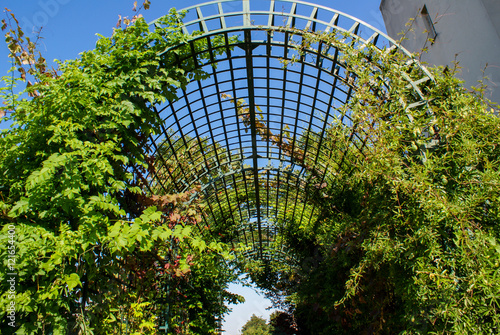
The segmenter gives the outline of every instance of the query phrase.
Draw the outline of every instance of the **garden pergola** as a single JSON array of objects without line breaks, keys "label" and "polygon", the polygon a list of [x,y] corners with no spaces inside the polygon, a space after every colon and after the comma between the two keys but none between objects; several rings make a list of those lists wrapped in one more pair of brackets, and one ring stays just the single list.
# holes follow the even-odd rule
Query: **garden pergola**
[{"label": "garden pergola", "polygon": [[[14,66],[21,74],[4,77],[2,110],[11,110],[12,127],[0,135],[0,212],[3,233],[0,264],[3,313],[21,333],[144,333],[215,334],[230,305],[243,299],[227,287],[239,279],[253,281],[285,313],[275,314],[276,332],[314,334],[387,333],[489,333],[500,324],[499,304],[500,140],[500,121],[483,95],[485,85],[470,93],[455,76],[458,67],[429,69],[383,34],[345,14],[299,1],[219,1],[188,8],[185,14],[172,10],[150,25],[135,16],[109,38],[101,37],[93,49],[50,70],[12,12],[3,23]],[[16,85],[25,75],[35,81],[19,92]]]},{"label": "garden pergola", "polygon": [[[349,69],[348,60],[339,48],[320,39],[311,43],[303,36],[322,32],[336,34],[342,43],[361,51],[369,46],[381,53],[401,52],[407,55],[408,63],[420,68],[422,77],[417,80],[402,72],[413,92],[411,100],[400,101],[405,110],[427,103],[420,87],[432,77],[410,54],[385,34],[351,16],[322,6],[291,0],[262,2],[218,0],[187,8],[182,29],[187,35],[199,31],[187,44],[164,51],[175,56],[176,48],[187,47],[193,51],[185,58],[175,58],[179,64],[190,64],[205,71],[210,77],[193,79],[178,95],[178,99],[155,108],[163,121],[162,133],[150,138],[150,148],[157,172],[148,176],[150,191],[168,194],[188,191],[199,184],[204,210],[204,225],[221,224],[232,242],[242,242],[247,246],[244,256],[266,260],[287,253],[277,238],[288,220],[306,224],[315,219],[318,210],[310,200],[309,187],[320,189],[335,182],[335,173],[351,173],[342,169],[349,149],[361,153],[371,145],[370,140],[353,122],[346,106],[356,93],[356,76]],[[349,143],[337,157],[330,157],[332,149],[321,141],[335,119],[351,129]],[[377,88],[383,92],[390,83],[382,81]],[[319,182],[311,183],[311,175],[321,178]],[[368,63],[377,72],[377,65]],[[205,46],[200,52],[198,45]]]}]

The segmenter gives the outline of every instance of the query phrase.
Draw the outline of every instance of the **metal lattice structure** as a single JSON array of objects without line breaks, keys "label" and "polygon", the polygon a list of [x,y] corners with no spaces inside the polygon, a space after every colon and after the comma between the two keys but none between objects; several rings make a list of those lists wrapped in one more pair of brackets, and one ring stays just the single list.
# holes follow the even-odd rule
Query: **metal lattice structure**
[{"label": "metal lattice structure", "polygon": [[[205,205],[203,218],[205,226],[216,225],[225,228],[221,233],[231,241],[245,243],[248,247],[244,256],[265,259],[286,253],[278,237],[289,220],[307,224],[317,216],[318,209],[309,201],[306,189],[310,179],[305,167],[305,160],[320,176],[322,183],[332,183],[324,172],[331,170],[342,171],[345,154],[334,157],[329,157],[329,148],[321,141],[334,117],[339,117],[346,126],[353,126],[349,114],[340,110],[356,93],[356,78],[340,60],[339,50],[323,41],[304,47],[305,53],[299,53],[296,46],[303,42],[301,32],[326,32],[342,34],[345,42],[361,50],[371,44],[379,52],[400,52],[408,54],[408,61],[417,64],[409,54],[386,35],[350,16],[325,7],[298,1],[283,1],[252,2],[248,0],[227,1],[219,0],[188,8],[182,29],[185,34],[201,31],[189,41],[191,53],[186,59],[178,59],[179,63],[189,61],[209,74],[209,78],[191,81],[184,90],[178,92],[180,99],[155,107],[163,121],[163,133],[151,138],[151,150],[155,157],[157,174],[148,176],[151,189],[160,189],[167,194],[187,191],[197,185],[201,185],[201,196]],[[416,98],[404,107],[412,108],[426,102],[419,86],[432,78],[424,68],[420,80],[408,80]],[[367,141],[363,134],[352,130],[353,145],[345,149],[363,151]],[[294,59],[294,65],[284,66],[284,62]],[[165,52],[176,52],[174,48]],[[205,46],[200,52],[199,45]]]}]

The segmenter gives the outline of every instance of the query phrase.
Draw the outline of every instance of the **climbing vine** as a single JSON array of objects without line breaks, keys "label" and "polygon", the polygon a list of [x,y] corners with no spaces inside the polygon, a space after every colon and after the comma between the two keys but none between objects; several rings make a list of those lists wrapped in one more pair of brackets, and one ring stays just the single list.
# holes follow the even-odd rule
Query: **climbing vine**
[{"label": "climbing vine", "polygon": [[[42,56],[35,58],[36,44],[23,35],[13,14],[3,23],[19,80],[28,84],[24,91],[14,94],[12,77],[5,77],[2,94],[5,104],[1,111],[9,111],[13,126],[0,134],[0,217],[2,224],[0,255],[1,318],[9,314],[8,305],[15,304],[15,326],[9,330],[27,334],[42,333],[125,334],[154,333],[161,324],[171,332],[212,334],[216,331],[218,319],[227,311],[226,302],[240,299],[224,290],[233,278],[228,248],[212,239],[199,224],[201,218],[195,194],[197,187],[182,194],[165,194],[158,188],[146,188],[154,165],[147,144],[149,136],[160,131],[160,121],[153,106],[176,98],[176,91],[185,86],[190,78],[201,79],[207,75],[188,62],[174,65],[174,55],[163,52],[170,46],[183,44],[190,38],[179,29],[183,14],[173,10],[159,21],[153,31],[139,15],[115,31],[110,38],[100,37],[94,50],[85,52],[77,59],[60,63],[58,70],[48,70]],[[15,230],[15,264],[9,263],[8,230]],[[9,292],[8,273],[15,273],[15,297]],[[179,47],[176,55],[192,52],[190,47]],[[202,41],[194,45],[195,49],[203,47]]]},{"label": "climbing vine", "polygon": [[499,270],[500,174],[499,119],[480,92],[468,92],[450,70],[432,69],[432,79],[418,88],[426,98],[426,103],[407,107],[419,99],[409,80],[422,77],[422,71],[400,53],[379,52],[368,46],[360,50],[356,40],[346,41],[348,35],[340,34],[305,34],[304,41],[296,46],[300,54],[306,56],[304,45],[312,45],[321,41],[330,43],[339,55],[339,61],[351,75],[345,78],[345,83],[357,91],[328,129],[322,143],[331,150],[322,158],[330,163],[324,179],[319,179],[314,171],[309,170],[309,189],[312,203],[320,207],[320,214],[309,227],[288,218],[288,228],[283,236],[290,252],[300,262],[294,271],[282,270],[280,264],[270,264],[268,269],[255,277],[261,286],[269,289],[271,298],[284,296],[299,325],[300,333],[311,334],[374,333],[435,334],[488,334],[496,331],[500,322],[499,303],[500,293]]}]

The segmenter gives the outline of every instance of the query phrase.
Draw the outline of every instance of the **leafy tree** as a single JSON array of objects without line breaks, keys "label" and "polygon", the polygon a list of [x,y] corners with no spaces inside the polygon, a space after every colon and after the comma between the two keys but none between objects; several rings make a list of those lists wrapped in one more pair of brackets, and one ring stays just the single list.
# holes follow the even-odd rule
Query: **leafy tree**
[{"label": "leafy tree", "polygon": [[272,327],[266,323],[266,320],[261,317],[257,317],[254,313],[251,317],[245,324],[241,329],[242,335],[271,335],[272,333]]}]

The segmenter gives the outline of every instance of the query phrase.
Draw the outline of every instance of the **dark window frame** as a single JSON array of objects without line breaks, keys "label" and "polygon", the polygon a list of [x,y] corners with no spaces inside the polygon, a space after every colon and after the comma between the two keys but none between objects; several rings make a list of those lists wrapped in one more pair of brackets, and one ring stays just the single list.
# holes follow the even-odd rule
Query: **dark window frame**
[{"label": "dark window frame", "polygon": [[423,6],[420,13],[423,19],[427,33],[428,33],[428,38],[431,39],[431,44],[433,44],[434,43],[437,36],[437,33],[435,29],[434,24],[431,18],[427,9],[426,5],[423,5]]}]

